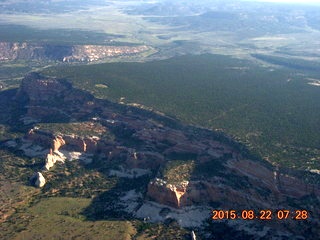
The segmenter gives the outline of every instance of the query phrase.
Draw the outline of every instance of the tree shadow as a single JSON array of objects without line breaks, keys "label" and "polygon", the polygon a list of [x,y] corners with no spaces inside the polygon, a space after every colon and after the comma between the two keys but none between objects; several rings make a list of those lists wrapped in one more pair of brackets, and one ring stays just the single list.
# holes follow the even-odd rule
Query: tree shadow
[{"label": "tree shadow", "polygon": [[[127,207],[118,200],[125,195],[123,194],[133,190],[144,195],[146,191],[148,184],[150,180],[150,176],[143,176],[138,178],[130,179],[121,178],[117,179],[117,184],[111,189],[100,194],[92,200],[90,206],[85,209],[82,213],[86,218],[86,219],[92,221],[101,220],[122,219],[120,220],[129,219],[134,219],[134,216],[123,208]],[[141,207],[142,201],[139,204]]]}]

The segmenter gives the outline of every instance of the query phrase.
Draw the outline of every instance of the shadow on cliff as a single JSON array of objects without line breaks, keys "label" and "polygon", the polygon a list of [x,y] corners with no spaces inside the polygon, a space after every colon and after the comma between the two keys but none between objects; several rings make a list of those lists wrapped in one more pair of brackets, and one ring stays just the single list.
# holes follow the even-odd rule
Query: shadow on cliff
[{"label": "shadow on cliff", "polygon": [[[243,157],[254,158],[244,146],[221,134],[204,129],[192,127],[186,127],[174,119],[141,109],[97,99],[91,94],[85,91],[73,88],[71,84],[64,80],[57,80],[45,77],[35,73],[31,73],[24,78],[19,90],[9,90],[0,92],[0,123],[11,132],[11,137],[16,134],[16,138],[23,136],[29,129],[33,128],[37,121],[48,123],[64,123],[89,121],[98,117],[108,119],[109,115],[103,111],[107,108],[113,114],[125,115],[130,112],[131,116],[143,116],[140,120],[151,118],[172,129],[189,130],[189,132],[197,132],[203,137],[213,137],[218,141],[228,144],[239,151]],[[90,182],[87,186],[92,187],[98,192],[88,207],[84,209],[82,213],[90,221],[122,219],[136,219],[133,215],[125,211],[126,205],[121,203],[120,199],[130,205],[130,197],[126,195],[129,191],[134,194],[133,189],[137,193],[146,194],[148,183],[154,175],[131,179],[125,178],[115,178],[115,184],[107,188],[102,192],[98,182]],[[229,180],[230,187],[236,189],[249,184],[246,178],[239,178],[238,174],[231,174],[225,171],[225,167],[209,160],[214,165],[204,164],[200,167],[196,167],[191,174],[191,178],[195,175],[213,177],[218,175],[226,181]],[[68,190],[72,191],[74,197],[85,197],[81,192],[78,176],[74,175],[69,177],[64,173],[64,165],[49,173],[51,177],[43,190],[44,195],[60,188],[63,182],[67,185],[74,183]],[[118,128],[110,128],[111,132],[117,130],[115,144],[109,147],[117,146],[133,147],[138,146],[146,150],[147,141],[141,143],[130,137],[136,128],[128,129],[129,134],[121,128],[125,125],[120,124]],[[73,165],[75,171],[84,171],[84,176],[92,170],[101,173],[102,178],[109,179],[108,172],[112,167],[103,165],[109,164],[106,159],[100,159],[101,162],[81,166],[77,168]],[[26,162],[18,167],[32,169],[39,169],[39,163]],[[136,197],[132,203],[134,208],[141,206],[143,198]],[[152,151],[152,141],[148,147],[147,151]],[[2,141],[10,138],[2,135]],[[220,164],[227,159],[219,159]],[[62,192],[59,196],[67,196]],[[261,159],[255,159],[261,163]],[[53,178],[56,182],[50,182]],[[186,159],[194,158],[189,156]],[[228,158],[233,156],[224,156]],[[263,162],[264,166],[268,164]]]},{"label": "shadow on cliff", "polygon": [[0,113],[1,111],[0,118],[0,124],[1,124],[6,127],[15,128],[16,122],[17,121],[15,121],[18,116],[22,114],[22,110],[18,104],[16,103],[15,99],[14,99],[17,92],[17,89],[8,89],[10,90],[6,90],[0,91]]}]

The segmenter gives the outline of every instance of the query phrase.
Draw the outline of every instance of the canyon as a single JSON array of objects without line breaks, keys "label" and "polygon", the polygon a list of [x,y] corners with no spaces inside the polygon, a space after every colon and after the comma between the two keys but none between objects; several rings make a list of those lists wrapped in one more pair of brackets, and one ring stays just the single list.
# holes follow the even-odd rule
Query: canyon
[{"label": "canyon", "polygon": [[142,53],[147,51],[151,49],[150,47],[143,45],[132,46],[92,45],[62,45],[46,43],[13,42],[0,42],[0,61],[30,60],[41,61],[72,62],[92,62],[105,59],[110,58],[121,56],[129,56]]}]

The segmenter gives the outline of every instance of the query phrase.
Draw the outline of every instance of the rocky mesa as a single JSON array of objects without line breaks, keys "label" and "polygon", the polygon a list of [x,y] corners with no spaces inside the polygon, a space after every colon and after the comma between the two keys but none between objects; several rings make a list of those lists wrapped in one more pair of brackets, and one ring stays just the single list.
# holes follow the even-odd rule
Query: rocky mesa
[{"label": "rocky mesa", "polygon": [[[217,206],[222,209],[291,209],[298,205],[302,210],[307,207],[315,214],[319,214],[319,210],[316,205],[320,200],[320,190],[319,185],[306,182],[302,179],[268,163],[251,155],[245,147],[223,133],[197,127],[184,125],[173,119],[150,111],[123,104],[117,104],[104,100],[96,99],[88,93],[73,88],[71,84],[64,80],[43,76],[37,73],[30,73],[23,80],[19,91],[16,96],[16,100],[21,102],[24,110],[23,118],[36,119],[37,121],[24,123],[31,128],[24,138],[30,145],[39,145],[43,149],[48,149],[43,164],[46,170],[52,169],[57,159],[66,160],[64,151],[94,154],[99,157],[93,161],[99,161],[99,166],[108,165],[119,166],[112,174],[120,177],[137,178],[147,174],[150,180],[145,190],[144,201],[153,201],[177,209],[198,205]],[[58,122],[65,132],[45,129],[43,122],[50,126]],[[311,218],[309,223],[319,227],[319,219]],[[39,186],[43,184],[39,173],[32,178],[40,181]],[[80,126],[75,129],[70,126]],[[292,205],[287,203],[289,198]]]},{"label": "rocky mesa", "polygon": [[[220,198],[220,192],[230,196],[238,192],[238,199],[247,199],[251,195],[249,202],[253,203],[270,202],[270,206],[284,197],[302,198],[301,197],[314,194],[319,197],[320,193],[318,186],[309,185],[301,180],[283,173],[266,162],[252,160],[242,145],[237,143],[225,135],[205,129],[198,129],[180,124],[169,118],[144,110],[129,106],[119,105],[103,100],[95,99],[92,95],[73,88],[66,80],[45,77],[37,73],[30,73],[23,80],[16,99],[25,101],[26,117],[55,122],[57,112],[63,115],[66,123],[78,118],[84,121],[99,122],[106,130],[115,136],[112,141],[95,136],[80,136],[61,133],[56,137],[53,132],[43,131],[37,127],[31,129],[25,137],[29,141],[50,147],[49,155],[55,154],[59,155],[59,148],[82,152],[104,152],[107,161],[118,161],[127,168],[147,168],[158,172],[156,179],[150,182],[148,189],[148,196],[153,199],[166,204],[165,198],[172,192],[177,196],[175,200],[168,200],[173,206],[178,207],[195,203],[215,201]],[[128,142],[133,140],[137,142],[135,146],[128,146]],[[188,173],[183,172],[184,167],[189,164]],[[175,166],[167,166],[174,162],[180,162]],[[172,176],[179,176],[182,178],[171,180]],[[91,118],[99,112],[99,118]],[[176,127],[170,127],[164,123],[171,125],[175,123]],[[164,174],[163,168],[168,168]]]},{"label": "rocky mesa", "polygon": [[109,58],[121,56],[128,56],[137,54],[145,52],[151,49],[150,47],[144,45],[130,46],[119,46],[97,45],[57,45],[45,43],[11,42],[0,42],[0,61],[25,60],[38,60],[47,61],[70,62],[92,62]]}]

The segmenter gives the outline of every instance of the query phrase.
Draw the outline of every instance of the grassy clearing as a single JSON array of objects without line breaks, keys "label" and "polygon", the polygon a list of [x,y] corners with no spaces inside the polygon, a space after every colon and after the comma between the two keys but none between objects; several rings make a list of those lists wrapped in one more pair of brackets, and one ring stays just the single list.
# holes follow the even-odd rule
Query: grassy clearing
[{"label": "grassy clearing", "polygon": [[[15,24],[4,24],[6,25],[1,25],[0,34],[2,37],[1,41],[14,42],[38,42],[60,44],[104,44],[115,36],[107,34],[100,32],[87,31],[83,30],[65,29],[50,29],[42,30],[31,27]],[[116,43],[113,44],[117,45]],[[38,19],[32,19],[37,20]]]},{"label": "grassy clearing", "polygon": [[[15,217],[19,222],[23,219],[27,219],[28,224],[24,226],[22,224],[16,224],[11,227],[15,228],[15,235],[9,239],[21,240],[22,239],[108,239],[112,240],[117,239],[130,239],[135,233],[135,229],[129,221],[86,221],[83,215],[81,215],[82,210],[90,204],[90,199],[70,198],[47,198],[22,213],[18,213]],[[8,226],[9,230],[11,226],[7,223]]]},{"label": "grassy clearing", "polygon": [[179,240],[185,239],[190,235],[189,231],[182,228],[175,222],[168,224],[158,224],[146,223],[136,220],[131,221],[121,220],[106,220],[92,221],[86,220],[82,213],[83,209],[89,206],[91,201],[90,199],[74,198],[63,198],[55,197],[53,198],[43,199],[32,207],[19,212],[9,221],[0,226],[0,236],[2,240],[49,239],[95,239],[112,240],[117,239],[122,240],[139,239],[137,240],[166,239],[175,239]]},{"label": "grassy clearing", "polygon": [[2,221],[10,219],[12,215],[16,213],[18,209],[27,205],[32,201],[33,197],[39,193],[39,190],[32,187],[28,185],[28,181],[29,177],[33,175],[33,171],[30,167],[26,167],[31,164],[31,160],[23,157],[19,156],[19,153],[13,153],[9,151],[5,150],[0,150],[0,239],[5,239],[4,236],[6,229],[7,223]]}]

